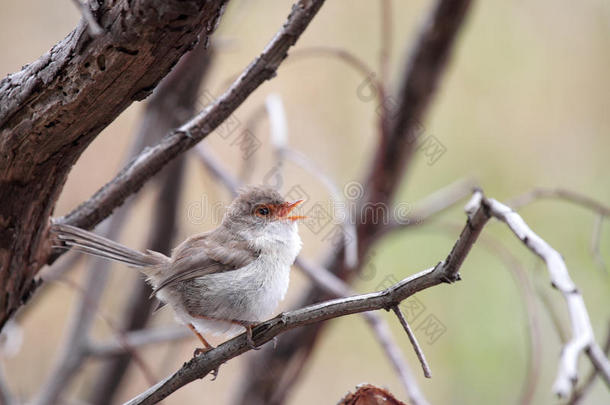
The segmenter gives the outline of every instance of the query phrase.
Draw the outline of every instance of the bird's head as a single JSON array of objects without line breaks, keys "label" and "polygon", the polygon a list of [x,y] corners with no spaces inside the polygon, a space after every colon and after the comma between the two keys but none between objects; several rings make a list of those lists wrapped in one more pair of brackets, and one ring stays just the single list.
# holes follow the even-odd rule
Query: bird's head
[{"label": "bird's head", "polygon": [[223,219],[223,225],[232,230],[243,234],[245,231],[253,236],[263,234],[274,233],[279,237],[288,232],[295,232],[297,229],[296,222],[306,217],[290,214],[303,200],[291,201],[287,201],[274,189],[270,187],[260,186],[243,188],[230,205]]}]

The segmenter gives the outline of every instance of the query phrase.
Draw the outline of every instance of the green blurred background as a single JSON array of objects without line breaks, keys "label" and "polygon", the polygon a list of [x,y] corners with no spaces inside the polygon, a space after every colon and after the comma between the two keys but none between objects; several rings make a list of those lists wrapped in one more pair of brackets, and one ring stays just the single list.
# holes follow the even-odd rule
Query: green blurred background
[{"label": "green blurred background", "polygon": [[[570,1],[476,1],[461,34],[450,65],[424,124],[426,134],[434,135],[446,148],[446,153],[431,166],[419,152],[400,189],[400,201],[412,204],[435,190],[462,177],[475,177],[488,195],[503,201],[537,186],[569,188],[610,205],[610,169],[610,2],[602,0]],[[385,314],[423,389],[431,403],[473,404],[518,402],[528,360],[527,320],[520,288],[497,254],[479,242],[464,264],[461,283],[426,290],[416,297],[447,329],[433,344],[422,343],[433,371],[433,379],[425,380],[398,321]],[[356,94],[363,77],[336,59],[325,57],[305,57],[283,63],[277,77],[257,90],[234,115],[245,123],[272,92],[280,95],[286,108],[290,145],[306,154],[341,186],[361,179],[376,141],[376,103],[363,101]],[[290,399],[291,404],[334,403],[357,384],[365,382],[387,387],[403,401],[406,393],[368,328],[357,315],[332,321]],[[523,209],[522,214],[532,228],[564,255],[572,277],[583,293],[599,342],[606,338],[610,311],[609,278],[589,253],[595,215],[580,207],[548,199]],[[232,0],[215,37],[218,53],[204,89],[215,95],[260,52],[284,21],[293,2],[274,0]],[[0,72],[3,76],[38,58],[73,28],[80,17],[71,1],[1,1],[0,6]],[[23,320],[24,341],[20,353],[4,360],[10,386],[21,396],[30,397],[44,380],[58,349],[76,292],[60,282],[49,293],[31,303],[36,306]],[[399,279],[435,264],[446,256],[465,220],[461,204],[422,227],[391,236],[376,247],[364,276],[353,286],[360,292],[372,291],[389,275]],[[379,1],[337,0],[326,3],[295,48],[325,45],[349,50],[377,70],[380,38]],[[54,214],[65,214],[103,185],[120,169],[144,103],[135,103],[98,137],[75,166]],[[196,159],[190,156],[178,239],[215,226],[210,217],[193,219],[188,207],[231,201],[228,193],[204,172]],[[392,83],[397,83],[405,55],[433,1],[393,1]],[[565,304],[558,293],[550,287],[545,267],[499,223],[489,224],[482,238],[501,242],[520,261],[535,289],[548,297],[568,327]],[[204,403],[229,403],[240,380],[246,355],[223,366],[217,381],[206,380],[188,385],[164,402],[173,404],[205,399]],[[559,403],[551,394],[561,343],[546,310],[537,297],[537,316],[542,335],[542,372],[533,403]],[[168,351],[166,345],[141,351],[159,379],[189,359],[196,342],[190,339]],[[150,186],[143,190],[120,241],[135,247],[144,247],[154,195]],[[102,312],[115,319],[135,272],[116,265]],[[283,191],[298,183],[317,202],[331,199],[315,178],[288,163]],[[264,119],[255,133],[264,145],[256,154],[256,167],[250,182],[260,183],[270,167],[269,125]],[[204,141],[237,174],[243,162],[238,148],[215,134]],[[303,226],[304,256],[313,259],[323,257],[326,243]],[[120,398],[126,400],[149,386],[137,368],[132,368]],[[284,309],[291,307],[308,280],[295,269]],[[73,395],[86,391],[98,362],[92,361],[71,387]],[[610,402],[607,386],[598,381],[584,404],[606,404]],[[610,263],[609,229],[606,223],[601,238],[602,257]],[[157,325],[173,323],[171,314],[162,312],[152,320]],[[99,339],[113,334],[101,320],[95,331]],[[82,263],[69,277],[80,283],[85,267]],[[589,371],[588,361],[582,360],[581,371]]]}]

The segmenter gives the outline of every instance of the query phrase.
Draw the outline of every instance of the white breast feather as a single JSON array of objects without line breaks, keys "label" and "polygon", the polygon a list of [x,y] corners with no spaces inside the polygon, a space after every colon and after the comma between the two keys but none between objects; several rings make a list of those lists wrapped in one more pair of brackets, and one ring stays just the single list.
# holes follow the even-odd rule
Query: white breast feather
[{"label": "white breast feather", "polygon": [[[290,269],[301,248],[302,243],[297,230],[297,226],[295,222],[289,227],[284,226],[272,232],[268,232],[255,239],[251,245],[261,252],[260,256],[244,268],[233,271],[218,273],[207,276],[202,280],[206,285],[213,286],[218,300],[228,305],[221,305],[215,317],[226,319],[236,319],[255,322],[263,321],[275,311],[280,301],[285,297],[289,284]],[[224,322],[211,321],[194,318],[179,308],[175,308],[179,320],[185,323],[192,323],[200,333],[205,334],[210,333],[217,334],[221,333],[234,335],[244,331],[242,327]],[[248,303],[240,306],[228,304],[243,301]]]}]

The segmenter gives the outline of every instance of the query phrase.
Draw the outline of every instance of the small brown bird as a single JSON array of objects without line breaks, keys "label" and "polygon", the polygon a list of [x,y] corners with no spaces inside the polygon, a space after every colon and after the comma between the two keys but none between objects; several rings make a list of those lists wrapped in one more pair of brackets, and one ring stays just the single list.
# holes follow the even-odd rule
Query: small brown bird
[{"label": "small brown bird", "polygon": [[64,245],[89,254],[121,262],[138,269],[145,274],[159,300],[174,309],[177,320],[188,326],[205,347],[196,350],[196,355],[213,348],[202,335],[209,333],[227,333],[234,334],[245,328],[249,344],[254,347],[251,327],[271,315],[285,295],[288,287],[290,269],[302,245],[298,232],[297,220],[305,217],[289,215],[302,200],[287,203],[275,189],[267,187],[250,187],[242,190],[228,208],[219,227],[213,230],[190,237],[173,250],[170,257],[154,251],[140,252],[90,232],[68,225],[54,224],[51,229]]}]

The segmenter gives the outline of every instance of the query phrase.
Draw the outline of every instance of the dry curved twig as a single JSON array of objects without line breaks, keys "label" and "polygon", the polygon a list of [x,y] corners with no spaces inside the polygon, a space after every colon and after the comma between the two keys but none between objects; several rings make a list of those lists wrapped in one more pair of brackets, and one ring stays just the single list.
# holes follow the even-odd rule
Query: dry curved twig
[{"label": "dry curved twig", "polygon": [[561,397],[567,397],[571,392],[578,375],[578,358],[582,352],[586,351],[591,360],[598,369],[601,376],[610,384],[610,363],[595,341],[593,331],[583,298],[570,276],[562,256],[546,242],[531,230],[519,215],[509,207],[493,199],[488,199],[490,214],[505,223],[522,242],[533,252],[545,261],[553,287],[557,288],[565,298],[572,328],[572,337],[563,348],[557,377],[554,384],[553,391]]}]

